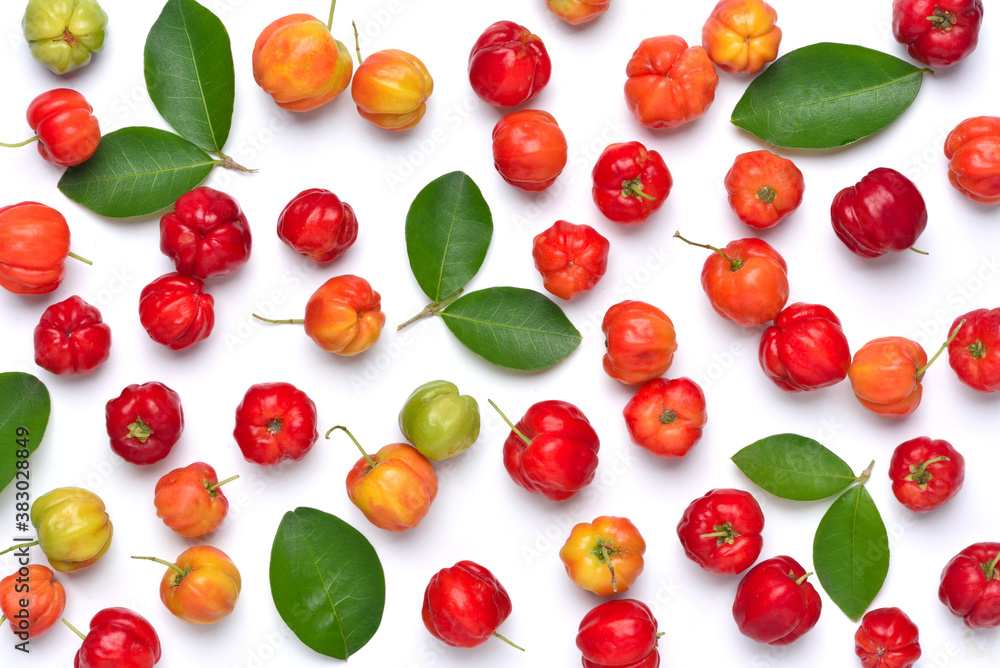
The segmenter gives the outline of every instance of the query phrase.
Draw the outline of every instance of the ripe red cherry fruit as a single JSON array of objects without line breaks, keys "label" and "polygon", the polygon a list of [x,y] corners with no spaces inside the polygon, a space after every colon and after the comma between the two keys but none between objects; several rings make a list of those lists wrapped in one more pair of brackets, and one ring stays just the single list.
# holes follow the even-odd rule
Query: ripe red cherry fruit
[{"label": "ripe red cherry fruit", "polygon": [[860,658],[863,668],[911,668],[921,656],[917,627],[909,617],[898,607],[889,607],[871,610],[865,614],[855,636],[855,653]]},{"label": "ripe red cherry fruit", "polygon": [[463,560],[450,567],[442,569],[431,578],[425,590],[422,608],[422,619],[429,632],[447,644],[456,647],[470,648],[478,646],[495,636],[517,648],[511,641],[497,633],[497,629],[510,614],[512,610],[511,600],[506,590],[489,569],[475,562]]},{"label": "ripe red cherry fruit", "polygon": [[249,260],[252,243],[248,221],[237,201],[229,195],[208,187],[197,187],[180,196],[175,203],[174,209],[160,218],[160,250],[173,260],[177,272],[205,279],[213,276],[233,274]]},{"label": "ripe red cherry fruit", "polygon": [[892,491],[899,502],[913,512],[929,511],[939,507],[954,497],[963,486],[965,475],[965,459],[948,441],[921,436],[902,443],[895,448],[890,461],[888,474],[892,482]]},{"label": "ripe red cherry fruit", "polygon": [[75,294],[64,301],[53,304],[46,308],[34,330],[33,339],[36,364],[56,375],[85,375],[94,371],[110,357],[111,329],[103,320],[100,311]]},{"label": "ripe red cherry fruit", "polygon": [[741,633],[758,642],[778,646],[791,644],[815,626],[821,613],[821,599],[812,584],[807,581],[808,575],[798,562],[787,556],[778,556],[759,562],[744,575],[738,586],[733,607],[734,618]]},{"label": "ripe red cherry fruit", "polygon": [[928,217],[925,203],[915,184],[899,172],[889,168],[878,168],[871,171],[856,184],[838,191],[831,206],[831,219],[836,236],[853,252],[861,257],[872,258],[891,252],[897,252],[912,249],[914,243],[926,227]]},{"label": "ripe red cherry fruit", "polygon": [[962,618],[966,626],[972,629],[994,628],[1000,625],[1000,571],[997,567],[1000,556],[1000,542],[982,542],[968,546],[949,561],[942,571],[938,593],[939,598],[954,615]]},{"label": "ripe red cherry fruit", "polygon": [[600,668],[612,666],[626,668],[654,668],[659,665],[658,638],[664,634],[657,631],[658,623],[649,607],[640,601],[633,599],[618,599],[603,603],[591,609],[580,622],[575,642],[582,653],[583,668]]},{"label": "ripe red cherry fruit", "polygon": [[762,532],[764,525],[763,513],[756,499],[747,491],[719,487],[690,502],[675,530],[687,556],[708,572],[724,574],[738,574],[752,566],[759,556],[763,545]]},{"label": "ripe red cherry fruit", "polygon": [[531,99],[545,87],[551,77],[551,60],[541,39],[525,27],[511,21],[503,20],[491,25],[482,33],[472,47],[468,61],[468,70],[470,83],[476,95],[489,104],[502,107],[511,107]]},{"label": "ripe red cherry fruit", "polygon": [[780,312],[761,337],[758,354],[760,364],[766,376],[780,388],[790,392],[810,391],[836,384],[846,378],[851,361],[851,352],[839,318],[826,306],[798,302],[790,305]]},{"label": "ripe red cherry fruit", "polygon": [[284,208],[278,218],[277,229],[278,237],[294,250],[316,263],[323,263],[331,261],[342,255],[356,240],[358,233],[358,222],[352,207],[329,190],[313,188],[298,193]]}]

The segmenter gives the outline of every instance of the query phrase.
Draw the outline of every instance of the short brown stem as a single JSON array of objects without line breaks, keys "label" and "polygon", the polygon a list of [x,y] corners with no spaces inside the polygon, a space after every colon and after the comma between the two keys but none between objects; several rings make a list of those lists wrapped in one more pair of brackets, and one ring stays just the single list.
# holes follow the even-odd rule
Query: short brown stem
[{"label": "short brown stem", "polygon": [[252,313],[252,316],[257,319],[266,322],[274,324],[304,324],[305,320],[303,319],[281,319],[279,320],[266,318],[255,313]]},{"label": "short brown stem", "polygon": [[245,167],[238,163],[230,157],[220,152],[219,153],[221,160],[216,163],[225,168],[246,173],[257,173],[259,170]]},{"label": "short brown stem", "polygon": [[514,433],[522,439],[526,444],[530,445],[531,439],[527,438],[506,416],[492,400],[488,398],[488,401]]},{"label": "short brown stem", "polygon": [[373,468],[378,464],[365,450],[349,430],[344,426],[338,425],[329,429],[326,433],[325,437],[329,439],[331,433],[335,430],[341,430],[347,434],[361,452],[370,467]]}]

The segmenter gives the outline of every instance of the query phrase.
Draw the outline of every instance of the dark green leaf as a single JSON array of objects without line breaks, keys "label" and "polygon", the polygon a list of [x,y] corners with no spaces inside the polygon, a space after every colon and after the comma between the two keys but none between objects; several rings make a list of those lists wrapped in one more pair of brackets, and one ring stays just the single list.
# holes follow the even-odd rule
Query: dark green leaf
[{"label": "dark green leaf", "polygon": [[921,85],[923,70],[891,55],[856,45],[820,43],[793,50],[776,60],[750,84],[734,109],[731,119],[733,123],[775,146],[820,149],[846,145],[881,129],[897,118],[914,100]]},{"label": "dark green leaf", "polygon": [[160,114],[179,134],[206,151],[221,152],[230,131],[235,97],[234,66],[229,35],[222,23],[213,13],[193,0],[169,0],[150,30],[145,44],[144,63],[145,80],[150,97]]},{"label": "dark green leaf", "polygon": [[582,337],[557,304],[545,296],[532,290],[510,287],[495,287],[467,294],[454,301],[440,314],[449,328],[464,345],[493,364],[507,368],[532,371],[547,368],[569,355],[580,343]]},{"label": "dark green leaf", "polygon": [[826,498],[840,492],[857,480],[850,467],[838,456],[815,440],[795,434],[778,434],[760,440],[740,450],[731,458],[741,471],[756,484],[767,491],[782,498],[805,501]]},{"label": "dark green leaf", "polygon": [[280,616],[302,642],[320,654],[344,660],[364,646],[374,635],[381,622],[385,601],[385,579],[380,561],[372,545],[361,533],[336,516],[309,507],[300,507],[285,514],[279,526],[272,546],[269,573],[272,598]]},{"label": "dark green leaf", "polygon": [[852,621],[860,619],[879,591],[888,573],[889,561],[889,548],[887,531],[873,499],[861,484],[845,492],[830,507],[820,522],[815,535],[813,549],[813,562],[819,581],[831,599]]},{"label": "dark green leaf", "polygon": [[18,461],[26,461],[26,455],[34,452],[42,441],[50,413],[50,395],[44,384],[34,376],[23,372],[0,373],[0,492],[16,477],[30,485],[29,472],[18,466]]},{"label": "dark green leaf", "polygon": [[491,212],[478,187],[470,177],[462,172],[456,171],[437,178],[422,189],[411,204],[406,218],[405,233],[407,252],[412,272],[424,293],[435,302],[439,302],[462,288],[478,271],[483,263],[492,238],[493,228]]},{"label": "dark green leaf", "polygon": [[213,158],[190,142],[170,132],[146,127],[126,127],[103,136],[96,152],[89,160],[77,166],[67,168],[58,184],[59,189],[68,197],[101,215],[112,217],[128,217],[150,214],[172,205],[177,198],[202,182],[216,163]]}]

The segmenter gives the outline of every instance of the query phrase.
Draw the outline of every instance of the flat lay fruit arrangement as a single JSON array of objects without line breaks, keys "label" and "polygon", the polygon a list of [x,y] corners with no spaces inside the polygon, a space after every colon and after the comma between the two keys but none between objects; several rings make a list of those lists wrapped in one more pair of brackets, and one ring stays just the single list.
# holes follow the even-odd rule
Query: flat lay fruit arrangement
[{"label": "flat lay fruit arrangement", "polygon": [[1000,117],[991,84],[1000,77],[998,24],[980,0],[848,2],[835,8],[774,0],[701,0],[685,5],[597,0],[542,0],[495,7],[448,1],[345,0],[276,6],[263,0],[29,0],[0,7],[5,102],[0,109],[0,341],[0,659],[4,666],[318,666],[346,660],[360,667],[749,665],[895,668],[996,665],[1000,602],[1000,527],[993,516],[1000,376]]}]

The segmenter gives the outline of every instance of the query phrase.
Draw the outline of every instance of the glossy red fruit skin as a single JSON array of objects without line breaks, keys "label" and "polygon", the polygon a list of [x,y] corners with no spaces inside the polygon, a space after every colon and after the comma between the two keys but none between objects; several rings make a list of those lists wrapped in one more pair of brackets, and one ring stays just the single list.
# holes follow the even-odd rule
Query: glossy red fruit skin
[{"label": "glossy red fruit skin", "polygon": [[995,565],[1000,553],[1000,543],[992,542],[981,542],[969,546],[960,552],[948,562],[942,571],[938,594],[940,600],[955,615],[962,618],[966,626],[972,629],[994,628],[1000,625],[1000,569]]},{"label": "glossy red fruit skin", "polygon": [[944,152],[949,168],[948,177],[952,186],[962,194],[975,202],[991,204],[1000,202],[1000,116],[978,116],[965,119],[955,126],[945,139]]},{"label": "glossy red fruit skin", "polygon": [[979,392],[988,393],[1000,391],[1000,308],[988,309],[983,308],[971,311],[956,318],[948,331],[957,333],[947,347],[949,363],[961,382]]},{"label": "glossy red fruit skin", "polygon": [[75,294],[64,301],[53,304],[46,308],[34,330],[33,337],[36,364],[56,375],[84,375],[92,373],[110,357],[111,329],[103,320],[100,311]]},{"label": "glossy red fruit skin", "polygon": [[786,305],[789,293],[786,261],[769,243],[757,238],[743,238],[731,242],[722,249],[726,257],[718,252],[712,252],[705,262],[701,273],[701,284],[714,310],[722,317],[745,327],[754,327],[772,321]]},{"label": "glossy red fruit skin", "polygon": [[183,411],[179,395],[163,383],[152,381],[141,384],[132,384],[123,389],[119,396],[108,401],[105,406],[105,421],[111,449],[128,462],[141,466],[150,465],[165,458],[180,438],[184,425]]},{"label": "glossy red fruit skin", "polygon": [[672,320],[659,308],[646,302],[635,300],[624,300],[608,308],[602,320],[601,328],[605,338],[605,353],[602,359],[603,368],[609,376],[625,384],[643,383],[664,374],[670,367],[677,347],[676,334]]},{"label": "glossy red fruit skin", "polygon": [[278,237],[291,248],[316,263],[327,263],[339,257],[356,241],[359,227],[354,210],[331,191],[319,188],[303,190],[287,204],[279,216],[277,226]]},{"label": "glossy red fruit skin", "polygon": [[504,442],[503,461],[506,470],[514,482],[530,492],[540,494],[553,501],[563,501],[576,494],[593,480],[598,463],[599,439],[597,433],[581,410],[571,403],[559,400],[546,400],[532,405],[514,426],[529,442],[512,430]]},{"label": "glossy red fruit skin", "polygon": [[965,479],[965,459],[948,441],[921,436],[902,443],[895,448],[889,463],[888,475],[892,482],[892,492],[899,502],[911,511],[922,512],[937,508],[956,496],[962,487]]},{"label": "glossy red fruit skin", "polygon": [[[763,542],[764,515],[756,499],[747,491],[729,488],[717,488],[694,500],[687,506],[677,526],[676,531],[686,555],[705,570],[712,573],[727,574],[739,574],[752,566],[761,553]],[[714,536],[708,534],[726,534]]]},{"label": "glossy red fruit skin", "polygon": [[686,376],[673,379],[654,378],[643,383],[623,409],[623,416],[630,439],[633,443],[659,457],[670,459],[683,458],[700,441],[706,421],[706,401],[704,393],[699,385]]},{"label": "glossy red fruit skin", "polygon": [[845,379],[851,362],[851,352],[839,318],[826,306],[799,302],[787,306],[776,316],[772,324],[763,333],[759,345],[758,358],[765,375],[781,389],[790,392],[810,391],[833,385]]},{"label": "glossy red fruit skin", "polygon": [[875,168],[857,183],[838,192],[831,205],[831,219],[836,236],[855,254],[864,258],[874,258],[890,252],[898,252],[910,249],[926,227],[928,217],[925,203],[921,194],[913,182],[896,170],[889,168]]},{"label": "glossy red fruit skin", "polygon": [[425,590],[422,608],[422,618],[425,626],[431,634],[450,646],[468,648],[479,646],[491,637],[512,611],[511,600],[505,588],[487,568],[469,560],[463,560],[450,567],[438,571],[430,580]]},{"label": "glossy red fruit skin", "polygon": [[586,225],[577,225],[564,220],[558,220],[549,228],[535,236],[533,240],[532,255],[535,267],[542,275],[544,288],[561,299],[569,300],[592,289],[606,272],[611,242],[593,228]]},{"label": "glossy red fruit skin", "polygon": [[208,337],[213,329],[215,320],[213,297],[204,292],[204,282],[198,278],[174,272],[161,276],[143,288],[140,294],[139,313],[142,326],[153,340],[175,351],[188,348]]},{"label": "glossy red fruit skin", "polygon": [[515,106],[536,96],[547,84],[551,76],[551,59],[541,39],[525,27],[508,20],[502,20],[491,25],[478,37],[471,50],[468,61],[468,73],[471,86],[478,97],[489,104],[501,107]]},{"label": "glossy red fruit skin", "polygon": [[806,572],[795,560],[787,556],[778,556],[760,562],[747,571],[738,585],[733,608],[734,618],[741,633],[758,642],[777,646],[790,645],[815,626],[820,616],[822,604],[820,597],[811,583],[804,579]]},{"label": "glossy red fruit skin", "polygon": [[855,653],[860,658],[863,668],[911,668],[921,656],[917,626],[913,622],[901,609],[895,607],[872,609],[864,615],[855,635]]},{"label": "glossy red fruit skin", "polygon": [[658,640],[658,623],[649,607],[639,600],[626,598],[608,601],[592,608],[580,622],[575,643],[582,654],[584,668],[599,668],[605,666],[628,668],[653,668],[659,665]]},{"label": "glossy red fruit skin", "polygon": [[118,607],[101,609],[91,620],[90,628],[74,659],[74,668],[152,668],[161,658],[161,645],[156,631],[146,619],[129,609]]},{"label": "glossy red fruit skin", "polygon": [[654,150],[648,150],[639,141],[612,143],[602,151],[592,170],[592,197],[597,207],[607,219],[623,225],[637,225],[642,223],[663,206],[673,186],[672,176],[661,154]]},{"label": "glossy red fruit skin", "polygon": [[245,459],[249,462],[272,467],[287,459],[297,461],[303,458],[318,440],[316,405],[306,393],[287,382],[254,383],[246,392],[236,410],[233,435]]},{"label": "glossy red fruit skin", "polygon": [[250,257],[252,242],[249,223],[239,204],[232,196],[209,187],[195,187],[177,199],[173,211],[162,216],[160,222],[160,250],[173,260],[176,272],[204,279],[215,276],[232,274],[244,265]]},{"label": "glossy red fruit skin", "polygon": [[98,147],[101,137],[98,120],[93,114],[93,109],[82,94],[69,88],[57,88],[38,95],[29,105],[26,112],[27,123],[38,138],[38,151],[42,158],[51,163],[61,166],[72,166],[80,164],[90,158]]},{"label": "glossy red fruit skin", "polygon": [[536,109],[523,109],[509,113],[498,120],[492,134],[492,149],[495,169],[508,184],[527,192],[539,192],[551,186],[565,167],[568,160],[568,147],[565,135],[554,117],[548,112]]},{"label": "glossy red fruit skin", "polygon": [[967,58],[976,49],[983,17],[983,0],[894,0],[892,6],[892,28],[895,39],[906,46],[910,56],[934,68],[944,68],[949,67]]},{"label": "glossy red fruit skin", "polygon": [[758,150],[739,154],[724,179],[724,186],[727,192],[729,205],[743,223],[751,228],[764,229],[773,227],[797,209],[802,202],[805,186],[802,173],[792,161],[766,150]]}]

